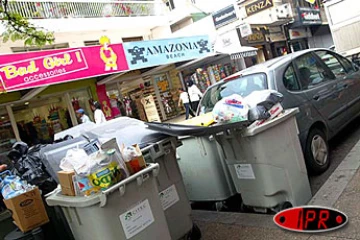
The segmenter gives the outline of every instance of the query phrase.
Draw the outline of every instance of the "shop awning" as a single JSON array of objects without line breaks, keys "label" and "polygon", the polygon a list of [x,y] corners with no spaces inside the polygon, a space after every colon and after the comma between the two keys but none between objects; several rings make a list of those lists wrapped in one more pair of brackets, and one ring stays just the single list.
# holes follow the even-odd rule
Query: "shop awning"
[{"label": "shop awning", "polygon": [[176,69],[181,71],[189,67],[194,67],[194,65],[205,65],[209,62],[212,62],[217,60],[217,58],[222,58],[226,56],[226,54],[212,53],[205,57],[199,58],[188,62],[177,67]]},{"label": "shop awning", "polygon": [[128,81],[139,79],[139,78],[155,74],[159,73],[168,67],[172,65],[173,64],[164,64],[166,65],[162,65],[154,67],[139,69],[140,73],[139,75],[128,76],[124,76],[125,74],[130,72],[131,71],[123,72],[118,74],[114,74],[107,77],[99,81],[98,81],[97,85],[103,85],[111,82],[112,83]]},{"label": "shop awning", "polygon": [[215,50],[217,53],[226,54],[230,55],[230,57],[233,61],[234,60],[246,57],[256,56],[257,54],[258,49],[253,47],[243,46],[235,46],[237,47],[221,48],[215,48]]},{"label": "shop awning", "polygon": [[214,45],[214,51],[217,53],[227,54],[230,55],[231,59],[234,60],[246,57],[255,56],[257,55],[257,48],[246,46],[241,46],[238,36],[238,34],[236,30],[232,30],[219,35]]}]

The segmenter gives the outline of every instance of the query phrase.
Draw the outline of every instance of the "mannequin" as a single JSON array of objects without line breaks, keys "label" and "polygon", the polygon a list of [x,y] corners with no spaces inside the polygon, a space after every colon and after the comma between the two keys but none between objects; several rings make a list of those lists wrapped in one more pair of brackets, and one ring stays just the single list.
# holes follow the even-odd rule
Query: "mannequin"
[{"label": "mannequin", "polygon": [[125,97],[124,100],[125,107],[126,113],[127,116],[131,116],[133,115],[132,110],[131,103],[131,99],[129,97]]},{"label": "mannequin", "polygon": [[172,112],[172,109],[170,105],[169,104],[169,100],[166,98],[164,97],[163,96],[162,101],[164,104],[166,113],[168,114]]}]

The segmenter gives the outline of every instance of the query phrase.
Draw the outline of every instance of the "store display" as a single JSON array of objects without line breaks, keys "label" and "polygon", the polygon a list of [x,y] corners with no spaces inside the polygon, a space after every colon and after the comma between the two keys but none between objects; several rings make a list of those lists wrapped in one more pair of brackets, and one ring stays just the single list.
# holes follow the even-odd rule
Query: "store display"
[{"label": "store display", "polygon": [[169,100],[165,97],[163,97],[162,100],[163,103],[165,108],[166,113],[169,114],[172,112],[172,109],[169,103]]},{"label": "store display", "polygon": [[197,85],[201,92],[205,92],[206,90],[209,86],[234,73],[235,71],[234,67],[229,63],[227,64],[218,64],[210,65],[198,68],[192,73],[186,77],[185,78],[185,82],[189,80],[191,80]]},{"label": "store display", "polygon": [[125,96],[123,103],[124,101],[125,105],[126,115],[130,117],[131,115],[132,117],[133,113],[131,103],[132,102],[130,98],[126,97]]}]

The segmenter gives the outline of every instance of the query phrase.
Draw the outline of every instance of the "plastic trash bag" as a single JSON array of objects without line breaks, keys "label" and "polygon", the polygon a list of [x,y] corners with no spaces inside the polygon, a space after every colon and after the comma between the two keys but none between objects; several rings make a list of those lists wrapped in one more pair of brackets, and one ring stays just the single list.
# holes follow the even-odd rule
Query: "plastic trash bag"
[{"label": "plastic trash bag", "polygon": [[254,108],[258,106],[263,106],[266,110],[270,110],[272,107],[278,103],[281,103],[283,100],[283,95],[280,93],[276,91],[272,90],[263,90],[259,91],[255,91],[250,94],[244,98],[244,101],[251,107],[249,108]]},{"label": "plastic trash bag", "polygon": [[79,175],[88,175],[90,172],[91,167],[92,169],[92,164],[96,164],[89,161],[89,157],[86,153],[84,149],[80,148],[75,148],[67,151],[65,158],[62,159],[60,163],[60,168],[64,171],[74,171]]},{"label": "plastic trash bag", "polygon": [[218,123],[227,123],[244,121],[248,120],[249,105],[248,107],[248,105],[240,95],[234,94],[232,95],[224,98],[218,102],[216,104],[212,112],[213,113],[214,121]]},{"label": "plastic trash bag", "polygon": [[56,188],[56,184],[47,171],[42,163],[41,159],[40,152],[44,145],[38,145],[28,148],[27,144],[22,142],[18,142],[13,145],[13,149],[9,152],[8,157],[11,159],[15,169],[11,169],[12,172],[19,175],[22,179],[29,183],[29,184],[38,186],[45,193],[53,191]]},{"label": "plastic trash bag", "polygon": [[249,121],[263,120],[268,119],[271,115],[265,107],[260,105],[261,106],[256,106],[252,108],[250,108],[248,118]]}]

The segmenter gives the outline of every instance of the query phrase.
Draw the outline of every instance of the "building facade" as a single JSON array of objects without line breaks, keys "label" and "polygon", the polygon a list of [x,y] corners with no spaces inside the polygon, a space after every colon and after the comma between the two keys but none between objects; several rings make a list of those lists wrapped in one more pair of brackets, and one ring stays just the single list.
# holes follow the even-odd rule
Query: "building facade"
[{"label": "building facade", "polygon": [[[76,115],[76,110],[80,108],[84,109],[87,115],[94,121],[91,106],[94,100],[99,101],[103,104],[103,110],[108,119],[121,116],[130,116],[146,121],[165,121],[181,114],[183,109],[177,107],[178,95],[178,88],[182,86],[182,82],[175,64],[167,64],[136,70],[128,70],[122,73],[112,74],[95,77],[18,91],[10,91],[0,96],[0,162],[5,161],[7,153],[15,141],[20,140],[24,141],[31,145],[39,143],[51,142],[55,133],[79,124],[79,120]],[[116,44],[168,38],[185,24],[197,21],[203,15],[190,8],[187,15],[174,18],[175,14],[171,12],[176,10],[161,0],[139,1],[127,1],[123,3],[116,1],[97,2],[71,1],[25,1],[17,0],[9,3],[10,10],[21,14],[32,23],[49,31],[54,32],[55,40],[53,44],[40,47],[32,46],[24,46],[24,41],[19,41],[2,43],[0,50],[1,54],[9,54],[40,53],[44,51],[61,51],[61,49],[78,48],[97,46],[101,44],[100,38],[104,36],[112,42]],[[144,101],[152,103],[150,107],[144,107]],[[179,1],[187,6],[193,6],[185,1]],[[1,65],[5,65],[7,60],[2,60]]]}]

